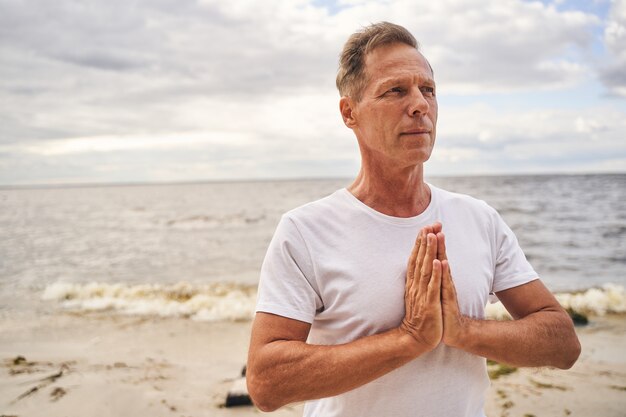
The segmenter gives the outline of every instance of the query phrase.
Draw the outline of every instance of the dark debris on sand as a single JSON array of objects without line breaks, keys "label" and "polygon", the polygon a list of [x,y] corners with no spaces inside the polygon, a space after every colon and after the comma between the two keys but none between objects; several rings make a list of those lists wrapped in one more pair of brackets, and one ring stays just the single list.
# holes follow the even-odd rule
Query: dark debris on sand
[{"label": "dark debris on sand", "polygon": [[[19,355],[14,358],[4,360],[4,365],[8,370],[9,374],[13,376],[17,375],[48,371],[52,368],[59,366],[58,371],[35,381],[36,385],[30,388],[18,396],[12,403],[13,404],[38,392],[44,388],[52,384],[71,370],[69,365],[74,362],[66,362],[56,365],[50,362],[43,362],[29,361],[23,356]],[[56,401],[62,397],[67,393],[63,388],[57,387],[50,394],[52,401]]]}]

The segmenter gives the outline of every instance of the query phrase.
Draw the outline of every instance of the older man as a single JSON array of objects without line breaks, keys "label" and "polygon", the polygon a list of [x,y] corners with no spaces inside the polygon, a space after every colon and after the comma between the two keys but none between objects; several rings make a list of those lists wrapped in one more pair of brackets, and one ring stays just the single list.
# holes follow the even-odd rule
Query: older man
[{"label": "older man", "polygon": [[[485,357],[516,366],[542,366],[571,367],[581,350],[571,321],[526,260],[515,237],[493,208],[468,196],[447,192],[424,182],[423,169],[435,145],[437,114],[436,86],[431,66],[420,52],[413,36],[400,26],[384,22],[367,27],[349,37],[341,56],[337,85],[341,95],[340,109],[345,125],[355,132],[362,158],[361,170],[352,185],[327,197],[286,213],[279,223],[262,267],[256,317],[253,326],[248,363],[248,388],[257,407],[268,412],[289,403],[306,400],[304,416],[460,416],[483,417],[484,395],[489,383]],[[485,321],[484,310],[489,294],[494,292],[513,317],[513,321]]]}]

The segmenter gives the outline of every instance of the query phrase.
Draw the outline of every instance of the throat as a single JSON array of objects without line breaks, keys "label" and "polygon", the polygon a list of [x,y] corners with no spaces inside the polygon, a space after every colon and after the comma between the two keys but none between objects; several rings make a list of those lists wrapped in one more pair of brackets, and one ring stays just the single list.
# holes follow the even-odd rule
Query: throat
[{"label": "throat", "polygon": [[376,183],[365,181],[360,175],[348,189],[358,200],[375,210],[389,216],[405,218],[418,216],[426,210],[430,203],[431,199],[431,191],[429,186],[422,181],[416,182],[408,181],[392,183]]}]

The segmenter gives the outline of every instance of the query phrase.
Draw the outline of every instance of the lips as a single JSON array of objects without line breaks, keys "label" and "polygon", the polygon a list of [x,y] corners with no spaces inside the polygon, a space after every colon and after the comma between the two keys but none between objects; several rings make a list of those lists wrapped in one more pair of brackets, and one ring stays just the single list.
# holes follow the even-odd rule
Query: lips
[{"label": "lips", "polygon": [[403,135],[410,135],[425,134],[429,134],[430,132],[430,130],[424,129],[413,129],[400,133]]}]

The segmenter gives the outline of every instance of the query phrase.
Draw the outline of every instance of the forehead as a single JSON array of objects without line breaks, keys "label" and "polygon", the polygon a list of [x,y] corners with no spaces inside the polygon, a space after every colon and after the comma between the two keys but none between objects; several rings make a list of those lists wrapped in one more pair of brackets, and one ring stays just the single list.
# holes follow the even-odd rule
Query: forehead
[{"label": "forehead", "polygon": [[365,68],[369,84],[395,77],[399,77],[408,75],[426,79],[432,80],[433,76],[432,71],[428,62],[424,56],[416,49],[408,45],[400,43],[380,46],[366,55],[365,62]]}]

